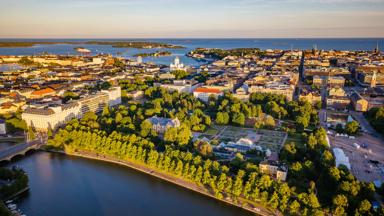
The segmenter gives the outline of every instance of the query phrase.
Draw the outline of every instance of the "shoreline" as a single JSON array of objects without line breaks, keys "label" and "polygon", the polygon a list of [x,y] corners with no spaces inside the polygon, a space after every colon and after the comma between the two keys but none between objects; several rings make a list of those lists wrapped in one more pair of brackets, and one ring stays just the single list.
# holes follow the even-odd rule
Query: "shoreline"
[{"label": "shoreline", "polygon": [[13,194],[9,196],[2,200],[6,201],[14,198],[24,193],[29,190],[29,187],[28,186],[24,188]]},{"label": "shoreline", "polygon": [[149,175],[160,179],[165,181],[193,191],[206,196],[225,203],[248,211],[257,215],[267,216],[272,215],[280,215],[266,209],[266,208],[260,205],[254,207],[258,209],[258,210],[253,209],[252,207],[244,206],[243,205],[234,203],[232,200],[220,199],[216,197],[204,188],[195,184],[169,174],[158,171],[148,167],[149,166],[131,162],[131,161],[115,159],[107,156],[101,156],[95,155],[76,152],[77,153],[68,153],[63,151],[51,150],[42,150],[47,152],[64,154],[65,155],[79,157],[94,160],[107,162],[121,165],[135,170]]}]

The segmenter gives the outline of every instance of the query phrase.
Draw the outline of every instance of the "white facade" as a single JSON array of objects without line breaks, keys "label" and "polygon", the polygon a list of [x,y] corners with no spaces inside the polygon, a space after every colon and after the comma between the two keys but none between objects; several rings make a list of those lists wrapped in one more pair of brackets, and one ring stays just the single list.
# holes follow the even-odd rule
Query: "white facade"
[{"label": "white facade", "polygon": [[175,128],[180,127],[180,120],[179,122],[178,118],[172,119],[154,116],[150,118],[149,117],[148,121],[151,122],[152,126],[153,129],[157,132],[161,134],[165,133],[168,128],[175,127]]},{"label": "white facade", "polygon": [[100,112],[106,105],[113,106],[121,103],[121,94],[120,87],[114,88],[108,91],[106,90],[98,93],[94,95],[87,96],[69,104],[65,104],[57,106],[53,106],[42,108],[27,108],[22,115],[22,119],[26,121],[28,127],[31,127],[39,131],[46,131],[49,129],[53,129],[53,130],[69,121],[74,118],[81,118],[85,113],[90,112]]},{"label": "white facade", "polygon": [[0,119],[0,135],[5,135],[6,133],[6,122],[4,120]]},{"label": "white facade", "polygon": [[185,69],[184,64],[180,63],[180,61],[179,57],[176,57],[174,61],[175,62],[170,64],[170,69],[171,71],[178,70],[185,70],[186,68]]},{"label": "white facade", "polygon": [[345,154],[343,150],[339,148],[334,148],[333,151],[335,157],[336,167],[340,166],[338,165],[343,165],[347,167],[350,171],[351,168],[351,166],[349,160],[349,159]]},{"label": "white facade", "polygon": [[193,91],[194,98],[195,97],[203,101],[204,102],[208,102],[209,97],[212,95],[215,95],[213,96],[218,97],[223,96],[223,92],[219,90],[215,89],[202,88],[198,88]]},{"label": "white facade", "polygon": [[121,87],[118,86],[118,87],[111,88],[110,90],[102,90],[102,92],[108,94],[109,100],[109,107],[114,106],[122,103],[121,98]]},{"label": "white facade", "polygon": [[174,80],[174,83],[172,84],[161,84],[160,87],[165,88],[169,90],[174,90],[180,92],[188,93],[192,93],[198,86],[198,84],[190,81],[184,80]]}]

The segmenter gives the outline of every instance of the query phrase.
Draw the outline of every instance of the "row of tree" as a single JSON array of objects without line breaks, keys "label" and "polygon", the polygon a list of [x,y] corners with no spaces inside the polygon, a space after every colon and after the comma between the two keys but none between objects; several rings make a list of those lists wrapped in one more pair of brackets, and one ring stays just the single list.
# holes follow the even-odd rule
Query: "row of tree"
[{"label": "row of tree", "polygon": [[2,183],[0,187],[0,198],[3,199],[8,199],[9,197],[14,195],[20,191],[28,187],[28,177],[25,172],[21,169],[17,168],[10,168],[12,169],[0,167],[0,179]]},{"label": "row of tree", "polygon": [[176,150],[168,147],[162,152],[158,151],[154,146],[145,142],[134,135],[130,136],[126,136],[116,133],[107,136],[102,132],[92,132],[88,130],[82,130],[80,129],[60,130],[56,135],[54,139],[49,142],[51,146],[64,148],[68,151],[90,152],[110,156],[115,158],[144,164],[154,169],[174,175],[206,188],[218,198],[230,197],[235,200],[246,200],[259,202],[269,207],[291,215],[298,215],[302,214],[307,215],[321,215],[321,208],[314,191],[296,193],[295,189],[290,187],[285,183],[275,181],[268,175],[263,174],[258,171],[257,167],[251,170],[240,170],[235,173],[231,172],[230,168],[215,161],[209,160],[185,151]]}]

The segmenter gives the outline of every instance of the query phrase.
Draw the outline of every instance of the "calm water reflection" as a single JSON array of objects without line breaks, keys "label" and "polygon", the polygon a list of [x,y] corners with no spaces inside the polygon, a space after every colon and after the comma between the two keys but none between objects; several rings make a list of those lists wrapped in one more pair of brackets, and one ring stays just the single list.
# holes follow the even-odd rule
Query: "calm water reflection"
[{"label": "calm water reflection", "polygon": [[30,180],[30,191],[18,201],[20,209],[29,216],[49,216],[90,215],[94,216],[101,215],[127,215],[140,216],[167,215],[200,216],[204,215],[215,216],[230,216],[249,215],[253,214],[206,197],[123,166],[97,161],[43,152],[36,152],[8,165],[10,166],[17,165],[21,167],[28,173]]}]

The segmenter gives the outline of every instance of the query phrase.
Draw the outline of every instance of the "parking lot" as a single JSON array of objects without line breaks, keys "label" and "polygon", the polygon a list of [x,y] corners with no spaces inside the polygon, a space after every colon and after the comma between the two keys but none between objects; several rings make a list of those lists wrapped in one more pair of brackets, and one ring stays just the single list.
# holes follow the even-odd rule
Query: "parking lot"
[{"label": "parking lot", "polygon": [[[358,180],[362,181],[371,182],[376,180],[380,180],[384,183],[384,142],[379,138],[373,136],[369,134],[364,134],[353,139],[349,139],[351,138],[332,135],[328,135],[331,143],[332,147],[337,147],[343,149],[346,155],[349,159],[351,166],[351,170]],[[360,147],[353,146],[356,142]],[[363,149],[364,144],[368,146]]]}]

